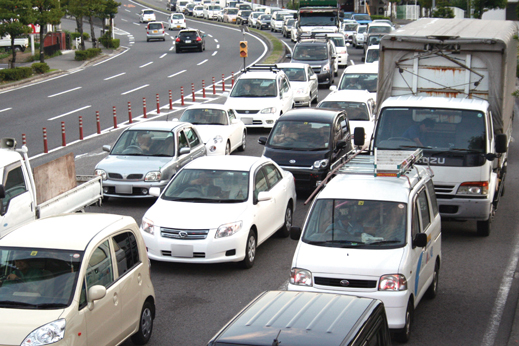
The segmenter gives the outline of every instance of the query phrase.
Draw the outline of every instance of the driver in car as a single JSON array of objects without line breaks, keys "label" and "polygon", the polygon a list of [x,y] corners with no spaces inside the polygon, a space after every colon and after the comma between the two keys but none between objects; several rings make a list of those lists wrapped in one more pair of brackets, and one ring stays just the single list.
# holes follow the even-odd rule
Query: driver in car
[{"label": "driver in car", "polygon": [[150,149],[151,145],[151,135],[146,133],[140,133],[137,138],[137,142],[139,146],[142,150],[143,152],[148,153]]},{"label": "driver in car", "polygon": [[0,286],[20,282],[33,282],[42,280],[50,277],[51,276],[50,272],[40,268],[31,267],[29,260],[20,254],[18,254],[14,260],[14,264],[16,269],[5,278],[5,281],[0,281]]},{"label": "driver in car", "polygon": [[348,207],[344,207],[340,209],[335,212],[335,221],[326,228],[325,233],[337,231],[349,234],[361,234],[364,230],[362,225],[353,220],[354,206],[350,206]]}]

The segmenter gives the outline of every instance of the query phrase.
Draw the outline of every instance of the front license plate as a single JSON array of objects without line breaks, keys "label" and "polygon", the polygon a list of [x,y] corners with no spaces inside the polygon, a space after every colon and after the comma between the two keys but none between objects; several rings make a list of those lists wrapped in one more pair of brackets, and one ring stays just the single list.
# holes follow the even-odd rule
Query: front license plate
[{"label": "front license plate", "polygon": [[252,125],[253,123],[253,118],[249,117],[241,117],[241,121],[246,125]]},{"label": "front license plate", "polygon": [[116,194],[132,194],[132,186],[130,185],[117,185],[116,184],[115,189]]},{"label": "front license plate", "polygon": [[191,43],[191,40],[186,40],[185,43]]},{"label": "front license plate", "polygon": [[191,245],[171,245],[171,249],[172,257],[181,257],[192,258],[193,256],[193,246]]}]

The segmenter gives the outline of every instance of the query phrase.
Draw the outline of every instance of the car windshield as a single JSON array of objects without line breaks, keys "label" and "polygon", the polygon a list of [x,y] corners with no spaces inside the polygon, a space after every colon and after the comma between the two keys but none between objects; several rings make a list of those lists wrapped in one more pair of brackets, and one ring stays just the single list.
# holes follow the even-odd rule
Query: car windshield
[{"label": "car windshield", "polygon": [[49,309],[63,309],[71,304],[83,254],[81,251],[6,247],[0,247],[0,308],[32,309],[36,310]]},{"label": "car windshield", "polygon": [[241,16],[244,17],[248,17],[252,11],[248,10],[245,10],[241,12]]},{"label": "car windshield", "polygon": [[305,151],[312,150],[324,150],[328,148],[330,143],[330,124],[327,123],[307,121],[279,121],[278,119],[268,139],[267,145],[276,148]]},{"label": "car windshield", "polygon": [[191,3],[187,5],[186,8],[190,10],[192,9],[197,5],[195,4]]},{"label": "car windshield", "polygon": [[304,68],[286,67],[282,67],[284,68],[281,68],[285,73],[289,79],[289,81],[307,81],[307,80]]},{"label": "car windshield", "polygon": [[356,74],[350,73],[352,74],[344,74],[340,82],[338,90],[367,90],[370,92],[377,92],[377,83],[378,75],[373,73]]},{"label": "car windshield", "polygon": [[320,246],[334,247],[376,248],[392,248],[404,246],[406,241],[406,216],[407,204],[398,202],[369,200],[333,199],[318,199],[313,206],[305,226],[302,238],[302,242]]},{"label": "car windshield", "polygon": [[355,20],[366,20],[370,21],[371,19],[369,15],[365,14],[357,14],[359,15],[354,15],[353,18]]},{"label": "car windshield", "polygon": [[277,95],[276,80],[274,79],[239,79],[233,88],[230,94],[231,97],[274,97]]},{"label": "car windshield", "polygon": [[189,122],[195,125],[228,125],[227,117],[225,111],[217,109],[212,109],[208,108],[206,109],[197,108],[193,109],[188,109],[184,111],[179,120],[185,122]]},{"label": "car windshield", "polygon": [[370,26],[368,30],[368,33],[373,34],[381,34],[390,33],[391,29],[391,27],[387,26]]},{"label": "car windshield", "polygon": [[123,133],[119,138],[111,151],[111,155],[147,156],[173,156],[174,152],[174,137],[172,132],[168,131],[129,130]]},{"label": "car windshield", "polygon": [[295,19],[291,19],[286,22],[286,26],[289,28],[293,26],[294,24],[295,26],[296,21]]},{"label": "car windshield", "polygon": [[182,19],[185,17],[181,14],[173,14],[172,17],[172,19]]},{"label": "car windshield", "polygon": [[337,26],[337,18],[335,14],[326,15],[321,12],[302,12],[299,13],[300,25],[303,26]]},{"label": "car windshield", "polygon": [[334,36],[329,38],[332,40],[336,47],[345,47],[345,41],[344,37],[336,37]]},{"label": "car windshield", "polygon": [[367,28],[366,26],[360,26],[358,29],[358,33],[365,33]]},{"label": "car windshield", "polygon": [[349,120],[369,120],[369,115],[366,103],[360,102],[336,101],[328,101],[324,100],[319,104],[318,108],[326,108],[344,110],[347,112],[347,116]]},{"label": "car windshield", "polygon": [[233,15],[231,14],[236,14],[238,13],[238,9],[229,9],[227,13]]},{"label": "car windshield", "polygon": [[215,203],[237,203],[246,201],[248,199],[249,187],[249,172],[244,171],[222,170],[188,169],[183,169],[174,177],[161,196],[163,200],[179,201]]},{"label": "car windshield", "polygon": [[296,45],[293,55],[293,59],[303,61],[307,61],[326,60],[328,56],[326,48],[324,45]]},{"label": "car windshield", "polygon": [[358,24],[346,24],[345,23],[343,31],[344,30],[345,31],[355,31],[357,28]]},{"label": "car windshield", "polygon": [[194,31],[184,31],[179,33],[179,37],[183,39],[196,39],[197,35],[198,34]]}]

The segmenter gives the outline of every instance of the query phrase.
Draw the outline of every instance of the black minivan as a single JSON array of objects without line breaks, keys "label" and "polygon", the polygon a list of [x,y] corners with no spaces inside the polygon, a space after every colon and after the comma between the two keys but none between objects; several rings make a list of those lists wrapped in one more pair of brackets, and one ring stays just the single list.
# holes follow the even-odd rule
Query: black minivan
[{"label": "black minivan", "polygon": [[345,112],[341,111],[308,108],[291,110],[278,119],[270,133],[269,137],[260,137],[257,142],[265,146],[263,156],[270,158],[284,169],[291,172],[294,176],[297,189],[308,188],[312,189],[318,186],[334,165],[343,161],[347,153],[352,150],[352,144],[349,123]]}]

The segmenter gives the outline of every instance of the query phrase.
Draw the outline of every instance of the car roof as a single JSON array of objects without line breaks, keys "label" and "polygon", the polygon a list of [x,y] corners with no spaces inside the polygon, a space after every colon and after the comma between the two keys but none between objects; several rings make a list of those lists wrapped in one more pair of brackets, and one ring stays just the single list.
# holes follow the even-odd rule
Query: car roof
[{"label": "car roof", "polygon": [[173,129],[187,125],[190,125],[190,123],[174,121],[146,121],[148,122],[144,122],[136,124],[128,128],[127,130],[151,130],[168,131],[172,131]]},{"label": "car roof", "polygon": [[240,79],[277,79],[277,76],[285,73],[281,70],[277,71],[276,72],[267,70],[252,70],[241,74],[239,78]]},{"label": "car roof", "polygon": [[378,65],[376,64],[359,64],[357,65],[351,65],[346,68],[343,73],[344,74],[357,73],[378,73]]},{"label": "car roof", "polygon": [[389,23],[385,22],[372,22],[367,25],[370,27],[379,27],[377,26],[384,27],[390,27],[390,28],[392,27]]},{"label": "car roof", "polygon": [[227,107],[223,104],[215,104],[207,103],[203,103],[201,104],[197,104],[189,106],[187,109],[217,109],[226,111],[230,108]]},{"label": "car roof", "polygon": [[310,121],[326,123],[332,123],[338,114],[344,112],[341,110],[319,109],[317,108],[303,108],[299,109],[293,109],[283,114],[283,116],[277,120],[277,122],[288,121],[295,121],[293,120],[302,121]]},{"label": "car roof", "polygon": [[276,64],[278,68],[294,67],[295,68],[304,68],[309,66],[309,64],[303,63],[280,63]]},{"label": "car roof", "polygon": [[336,101],[357,102],[365,102],[370,99],[373,99],[373,97],[369,91],[365,90],[339,90],[330,93],[320,102],[329,101]]},{"label": "car roof", "polygon": [[296,46],[301,45],[305,45],[309,46],[314,45],[327,45],[328,43],[327,39],[323,38],[319,39],[315,38],[307,38],[309,39],[303,38],[296,44]]},{"label": "car roof", "polygon": [[100,213],[73,213],[36,220],[22,226],[9,233],[0,239],[1,246],[6,246],[36,248],[68,249],[81,251],[85,249],[93,238],[111,225],[118,222],[125,221],[126,223],[135,222],[131,217],[119,215]]},{"label": "car roof", "polygon": [[263,163],[264,162],[272,162],[271,160],[264,157],[249,156],[239,155],[225,155],[223,156],[203,156],[196,159],[187,164],[184,169],[202,169],[225,170],[245,171],[249,171],[254,165]]}]

